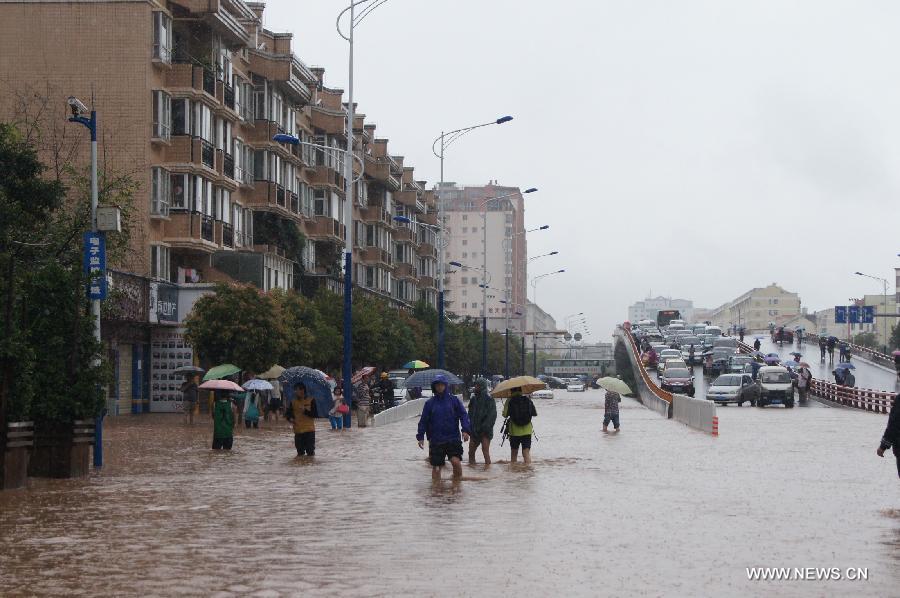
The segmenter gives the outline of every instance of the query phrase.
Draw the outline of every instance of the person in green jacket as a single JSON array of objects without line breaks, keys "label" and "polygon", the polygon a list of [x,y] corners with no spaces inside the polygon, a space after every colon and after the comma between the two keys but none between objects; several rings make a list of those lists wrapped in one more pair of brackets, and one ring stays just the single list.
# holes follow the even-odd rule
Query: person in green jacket
[{"label": "person in green jacket", "polygon": [[487,381],[481,377],[475,381],[475,390],[469,402],[468,413],[472,429],[469,445],[469,465],[475,464],[475,457],[477,449],[481,447],[486,465],[491,463],[490,447],[497,415],[496,401],[487,393]]},{"label": "person in green jacket", "polygon": [[216,391],[216,397],[213,408],[213,413],[214,435],[212,447],[215,450],[232,450],[233,440],[234,413],[232,407],[232,402],[223,391]]},{"label": "person in green jacket", "polygon": [[508,423],[508,430],[511,452],[511,463],[517,463],[519,447],[523,448],[522,453],[525,464],[531,464],[530,452],[533,429],[532,418],[537,416],[536,409],[530,397],[522,394],[522,388],[515,388],[510,390],[510,397],[505,402],[502,415],[509,418]]}]

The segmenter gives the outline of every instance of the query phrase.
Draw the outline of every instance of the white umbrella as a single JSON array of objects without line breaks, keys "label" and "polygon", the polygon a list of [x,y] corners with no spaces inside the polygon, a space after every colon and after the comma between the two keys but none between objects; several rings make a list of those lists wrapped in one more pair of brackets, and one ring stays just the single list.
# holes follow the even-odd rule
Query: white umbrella
[{"label": "white umbrella", "polygon": [[243,384],[243,388],[247,390],[273,390],[274,388],[272,384],[265,380],[257,379],[253,379]]}]

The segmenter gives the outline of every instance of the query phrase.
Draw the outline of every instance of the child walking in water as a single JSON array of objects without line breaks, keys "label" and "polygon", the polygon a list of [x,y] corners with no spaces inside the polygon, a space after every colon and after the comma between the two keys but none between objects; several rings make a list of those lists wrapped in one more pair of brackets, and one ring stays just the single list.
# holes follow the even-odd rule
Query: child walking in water
[{"label": "child walking in water", "polygon": [[332,431],[338,431],[343,429],[343,414],[340,410],[340,408],[343,404],[343,398],[340,390],[336,389],[333,395],[333,407],[328,413]]}]

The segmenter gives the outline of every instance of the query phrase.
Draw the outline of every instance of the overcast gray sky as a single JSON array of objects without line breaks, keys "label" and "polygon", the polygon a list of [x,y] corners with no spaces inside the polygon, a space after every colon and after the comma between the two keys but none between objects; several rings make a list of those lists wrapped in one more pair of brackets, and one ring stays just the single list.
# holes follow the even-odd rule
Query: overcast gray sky
[{"label": "overcast gray sky", "polygon": [[[900,3],[891,1],[685,0],[552,1],[510,0],[389,0],[357,28],[356,100],[395,154],[403,154],[421,179],[438,180],[438,163],[429,150],[439,132],[512,114],[514,122],[473,133],[453,146],[446,162],[447,180],[539,187],[527,200],[526,225],[551,225],[551,230],[528,236],[531,255],[558,249],[560,256],[535,261],[529,276],[565,266],[567,273],[541,283],[538,303],[558,318],[584,310],[595,340],[607,340],[615,324],[625,319],[627,305],[651,293],[691,299],[700,307],[715,307],[753,287],[775,282],[796,293],[811,310],[846,303],[848,297],[881,292],[881,284],[851,275],[856,269],[893,280],[893,268],[899,265],[900,117]],[[294,32],[294,50],[306,64],[326,67],[326,85],[343,88],[347,81],[347,45],[335,33],[334,20],[348,0],[268,0],[266,28]]]}]

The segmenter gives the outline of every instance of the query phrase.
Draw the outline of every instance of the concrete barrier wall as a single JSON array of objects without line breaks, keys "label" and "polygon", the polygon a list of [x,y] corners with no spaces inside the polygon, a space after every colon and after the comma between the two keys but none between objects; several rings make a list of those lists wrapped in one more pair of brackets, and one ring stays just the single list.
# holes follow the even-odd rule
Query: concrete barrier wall
[{"label": "concrete barrier wall", "polygon": [[673,419],[698,430],[712,434],[713,432],[713,422],[716,415],[716,404],[712,401],[702,399],[698,399],[676,394],[673,397]]},{"label": "concrete barrier wall", "polygon": [[672,418],[671,403],[664,399],[671,394],[661,390],[649,376],[640,361],[633,338],[629,332],[619,329],[616,334],[626,344],[634,378],[637,382],[636,397],[644,406],[668,418]]},{"label": "concrete barrier wall", "polygon": [[380,426],[398,422],[409,418],[421,415],[424,405],[427,400],[426,397],[409,401],[399,406],[388,409],[377,414],[373,418],[373,426]]}]

